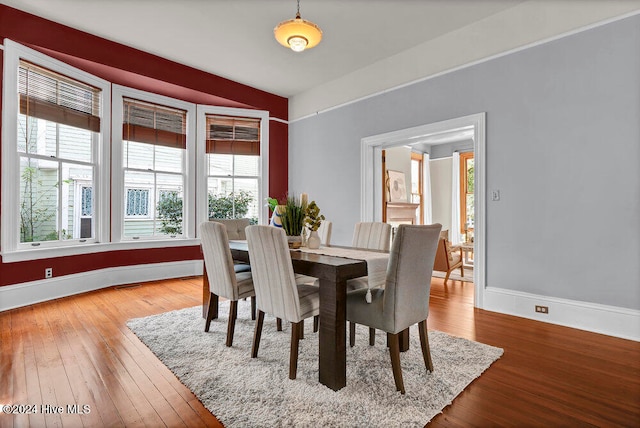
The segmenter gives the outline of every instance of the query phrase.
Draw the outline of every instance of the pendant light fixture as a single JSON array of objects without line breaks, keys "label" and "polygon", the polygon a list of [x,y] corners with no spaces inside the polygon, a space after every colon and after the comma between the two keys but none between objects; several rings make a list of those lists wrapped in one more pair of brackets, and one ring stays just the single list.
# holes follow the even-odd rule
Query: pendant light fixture
[{"label": "pendant light fixture", "polygon": [[302,19],[300,15],[300,0],[297,0],[297,13],[295,18],[282,22],[275,27],[274,34],[277,41],[282,45],[291,49],[297,53],[315,46],[322,40],[322,31],[317,25],[312,22]]}]

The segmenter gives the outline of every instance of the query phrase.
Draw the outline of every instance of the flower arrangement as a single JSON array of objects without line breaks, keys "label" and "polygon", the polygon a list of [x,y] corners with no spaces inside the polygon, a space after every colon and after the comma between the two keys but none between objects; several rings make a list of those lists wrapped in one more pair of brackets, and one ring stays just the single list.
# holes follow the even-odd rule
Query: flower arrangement
[{"label": "flower arrangement", "polygon": [[321,224],[325,219],[324,215],[320,215],[320,209],[315,201],[311,201],[307,207],[306,214],[305,223],[308,229],[312,231],[317,231]]}]

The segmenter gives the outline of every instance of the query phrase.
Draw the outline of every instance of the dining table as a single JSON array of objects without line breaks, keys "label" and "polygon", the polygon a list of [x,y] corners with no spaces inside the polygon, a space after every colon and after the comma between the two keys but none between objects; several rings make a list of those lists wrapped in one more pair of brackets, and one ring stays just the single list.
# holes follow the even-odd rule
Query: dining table
[{"label": "dining table", "polygon": [[[318,278],[320,306],[319,315],[319,382],[335,391],[339,390],[346,385],[346,285],[348,280],[369,275],[367,261],[361,258],[353,258],[323,254],[317,251],[311,252],[303,248],[299,250],[292,249],[290,252],[293,269],[295,273]],[[250,263],[247,241],[237,241],[231,240],[229,244],[233,260]],[[206,268],[203,277],[203,313],[206,313],[206,308],[210,296]],[[400,346],[402,351],[407,351],[409,342],[407,329],[400,337]],[[355,249],[357,254],[362,254],[363,249]],[[369,251],[380,253],[374,250]]]}]

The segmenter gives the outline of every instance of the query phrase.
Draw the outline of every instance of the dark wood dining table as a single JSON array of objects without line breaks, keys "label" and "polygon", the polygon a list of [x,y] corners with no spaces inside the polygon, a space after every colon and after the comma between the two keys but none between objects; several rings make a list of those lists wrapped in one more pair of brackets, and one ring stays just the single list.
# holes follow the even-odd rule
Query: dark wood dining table
[{"label": "dark wood dining table", "polygon": [[[290,252],[294,271],[296,273],[318,278],[320,283],[319,364],[319,382],[336,391],[346,386],[346,284],[347,280],[367,275],[367,262],[363,260],[309,253],[293,250]],[[231,252],[234,260],[250,263],[248,248],[246,241],[230,241]],[[207,303],[210,295],[206,269],[203,276],[203,312],[205,312]],[[400,346],[404,350],[408,349],[408,331]]]}]

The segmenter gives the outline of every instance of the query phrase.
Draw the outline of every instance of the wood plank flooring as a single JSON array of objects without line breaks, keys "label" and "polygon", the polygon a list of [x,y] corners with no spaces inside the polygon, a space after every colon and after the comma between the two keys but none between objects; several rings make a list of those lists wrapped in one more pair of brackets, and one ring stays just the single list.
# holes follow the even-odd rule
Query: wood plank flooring
[{"label": "wood plank flooring", "polygon": [[[125,325],[128,319],[199,305],[201,301],[201,276],[110,288],[0,313],[0,403],[63,406],[74,404],[89,406],[90,413],[81,414],[62,414],[0,415],[0,427],[81,427],[122,426],[213,427],[222,426]],[[504,355],[477,379],[428,425],[433,427],[502,426],[569,426],[640,427],[640,343],[490,312],[473,308],[473,284],[450,280],[446,288],[440,279],[433,279],[428,328],[504,348]]]}]

